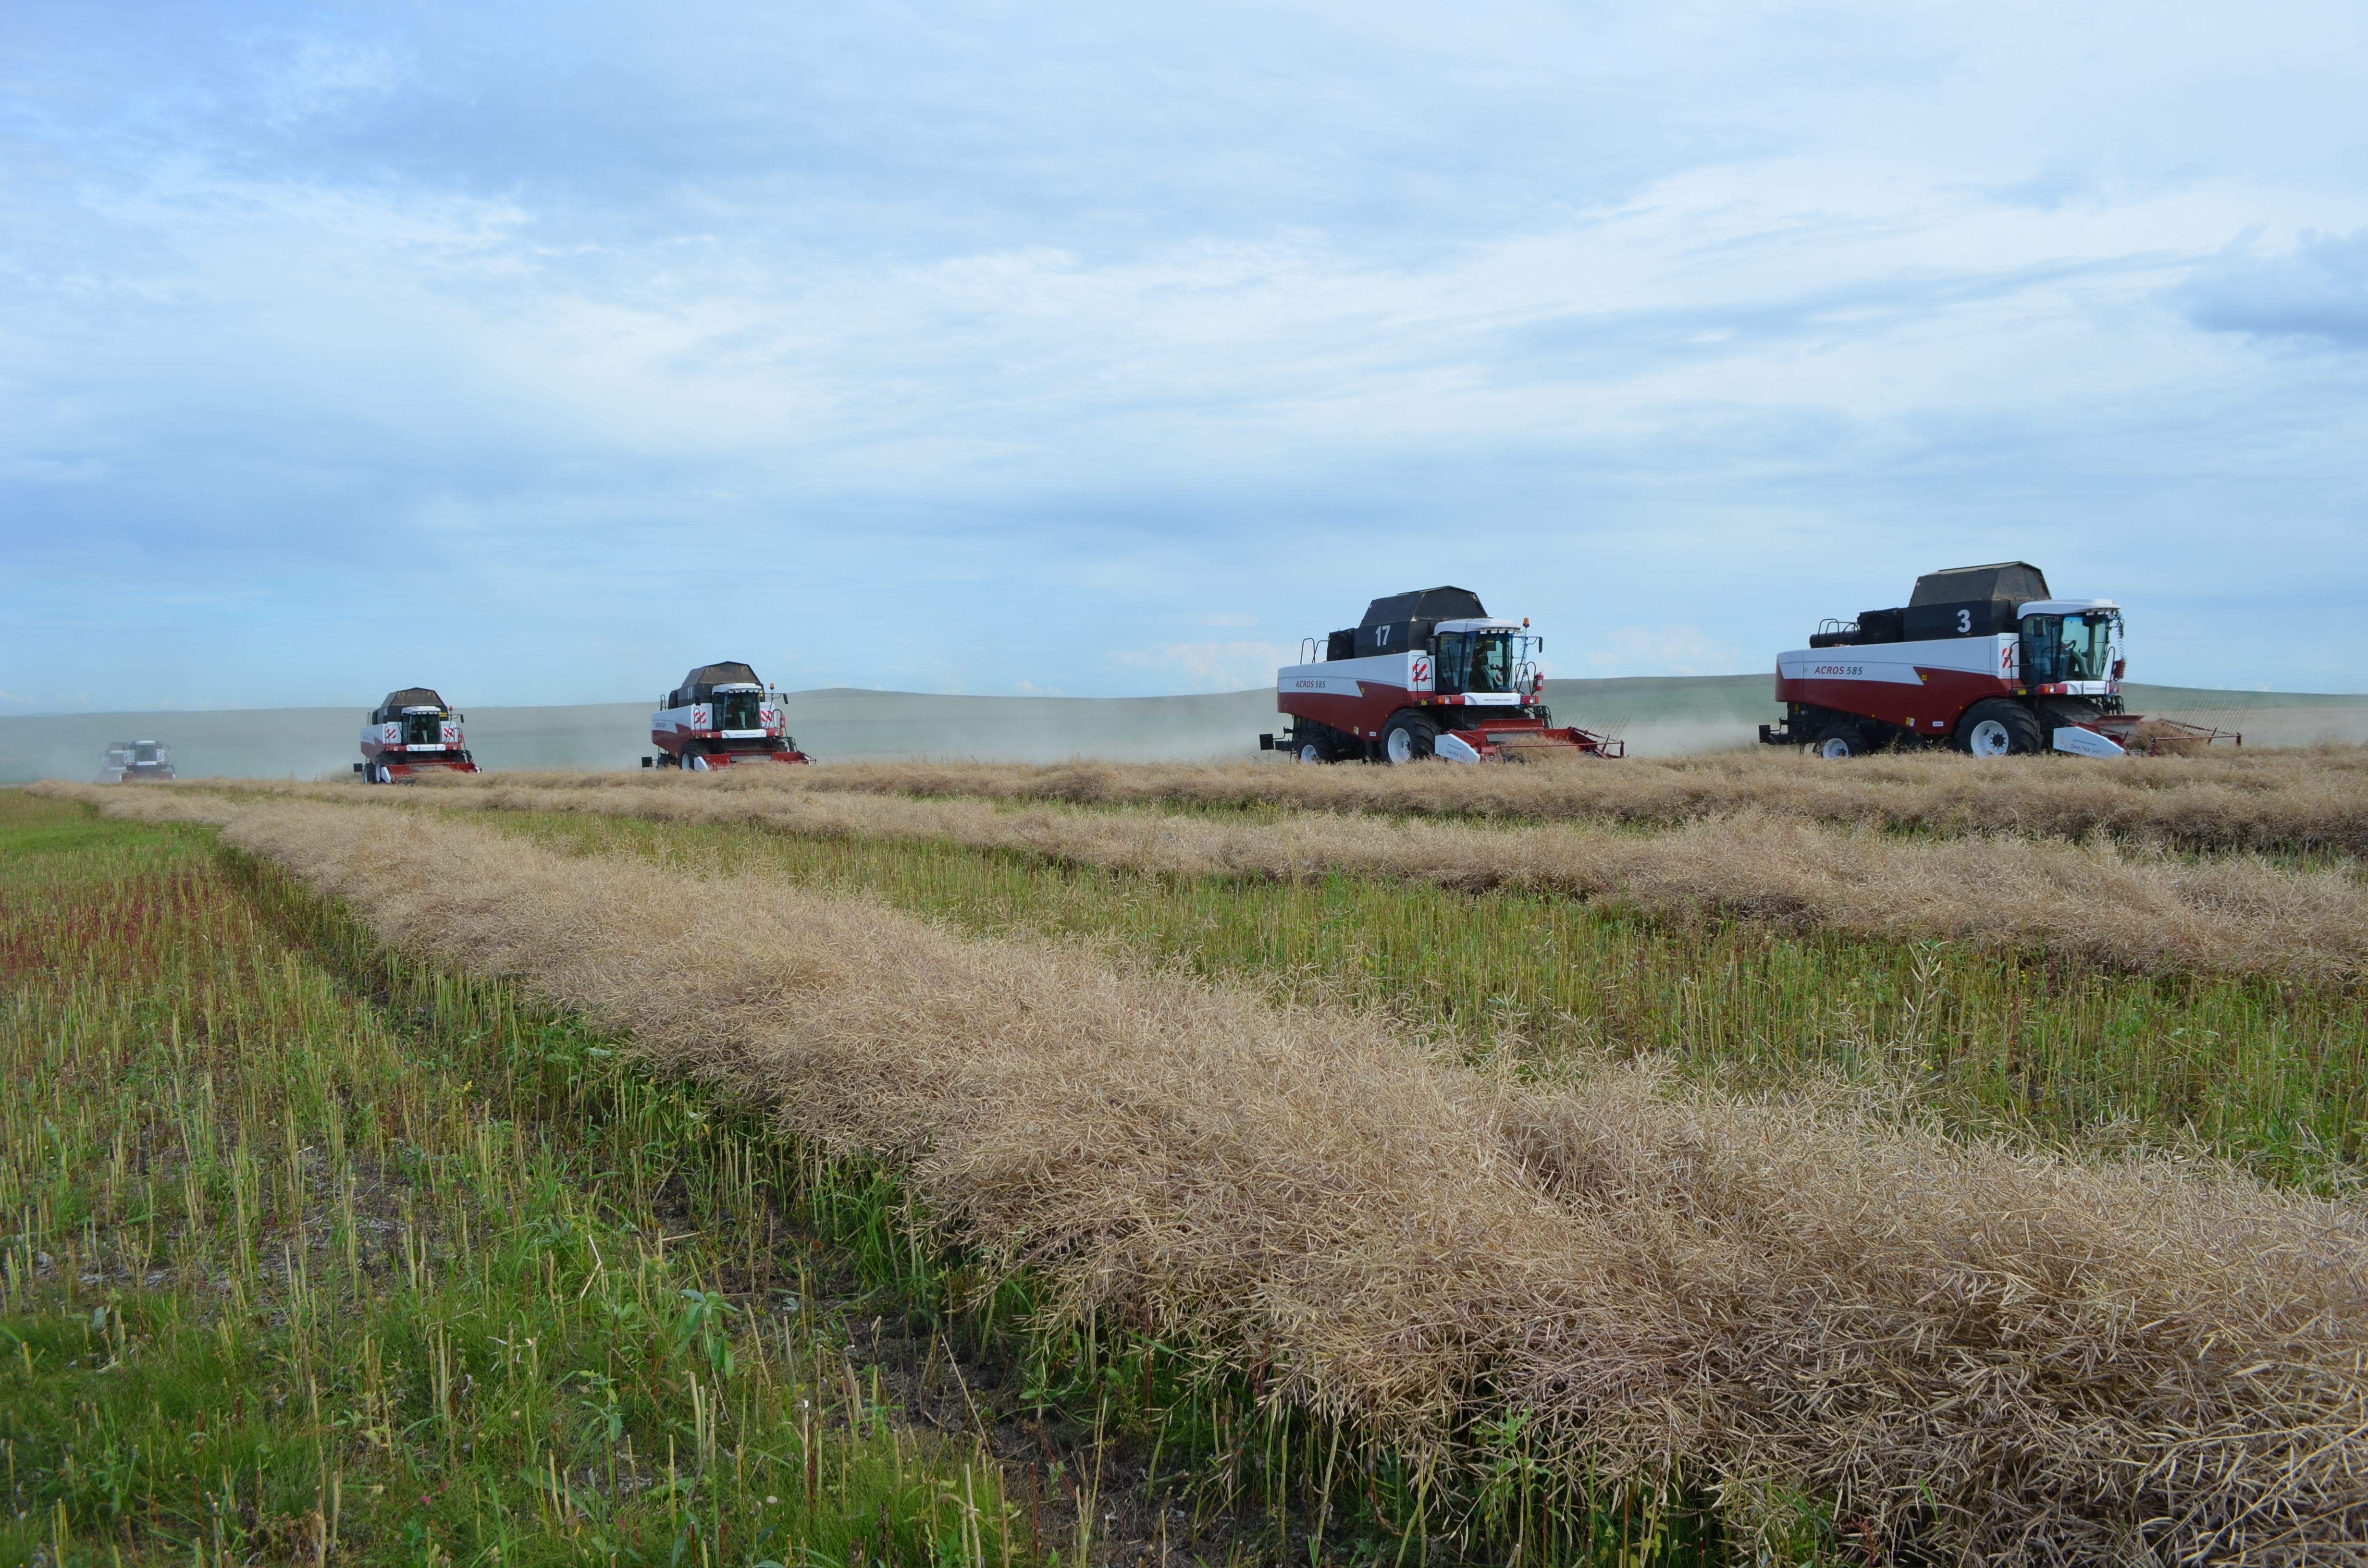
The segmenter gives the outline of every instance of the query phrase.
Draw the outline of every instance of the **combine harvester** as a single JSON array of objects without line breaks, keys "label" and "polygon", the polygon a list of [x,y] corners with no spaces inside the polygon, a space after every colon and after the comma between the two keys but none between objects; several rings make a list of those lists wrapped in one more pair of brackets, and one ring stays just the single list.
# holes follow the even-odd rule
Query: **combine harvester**
[{"label": "combine harvester", "polygon": [[153,739],[111,743],[104,754],[101,773],[101,782],[169,781],[176,777],[165,747]]},{"label": "combine harvester", "polygon": [[659,754],[642,757],[642,766],[707,771],[756,763],[806,764],[809,760],[784,732],[777,693],[759,680],[748,664],[726,662],[694,667],[677,688],[661,699],[661,710],[652,715],[651,738]]},{"label": "combine harvester", "polygon": [[2114,600],[2054,598],[2039,568],[2016,562],[1937,572],[1918,578],[1907,607],[1864,611],[1850,624],[1827,620],[1804,649],[1779,655],[1775,696],[1787,708],[1784,722],[1759,729],[1763,744],[1808,746],[1826,758],[1846,758],[1886,747],[1949,746],[1982,757],[2050,751],[2098,757],[2200,746],[2242,735],[2125,713],[2123,705],[2123,616]]},{"label": "combine harvester", "polygon": [[463,744],[461,715],[452,711],[437,692],[428,688],[406,688],[389,693],[359,733],[363,760],[353,767],[366,783],[390,784],[437,772],[475,773],[479,769]]},{"label": "combine harvester", "polygon": [[[1369,760],[1403,764],[1431,756],[1470,763],[1549,750],[1616,757],[1623,754],[1623,744],[1576,727],[1554,728],[1543,699],[1543,678],[1529,655],[1544,642],[1522,623],[1491,619],[1476,596],[1463,588],[1442,586],[1375,599],[1358,628],[1335,631],[1319,646],[1312,637],[1303,646],[1304,663],[1278,671],[1278,710],[1292,719],[1279,745],[1304,763]],[[1275,734],[1261,735],[1261,749],[1279,749]]]}]

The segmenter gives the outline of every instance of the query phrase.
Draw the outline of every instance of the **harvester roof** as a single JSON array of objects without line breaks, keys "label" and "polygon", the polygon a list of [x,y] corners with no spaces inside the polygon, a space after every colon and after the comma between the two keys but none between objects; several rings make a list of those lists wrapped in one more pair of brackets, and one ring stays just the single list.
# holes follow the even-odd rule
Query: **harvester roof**
[{"label": "harvester roof", "polygon": [[746,663],[723,662],[695,667],[687,676],[682,685],[684,689],[740,684],[761,685],[752,667]]},{"label": "harvester roof", "polygon": [[1992,600],[2032,601],[2051,597],[2043,572],[2028,562],[2015,562],[1940,571],[1918,577],[1907,608]]},{"label": "harvester roof", "polygon": [[718,690],[737,687],[762,689],[762,685],[750,665],[739,662],[721,662],[692,667],[679,687],[664,699],[664,707],[677,707],[712,701]]},{"label": "harvester roof", "polygon": [[448,706],[435,690],[423,687],[399,689],[389,693],[372,715],[372,722],[387,722],[408,710],[418,709],[431,709],[439,712],[448,711]]},{"label": "harvester roof", "polygon": [[1452,586],[1411,591],[1375,599],[1371,604],[1360,625],[1364,629],[1422,620],[1484,619],[1488,615],[1476,595],[1470,590]]}]

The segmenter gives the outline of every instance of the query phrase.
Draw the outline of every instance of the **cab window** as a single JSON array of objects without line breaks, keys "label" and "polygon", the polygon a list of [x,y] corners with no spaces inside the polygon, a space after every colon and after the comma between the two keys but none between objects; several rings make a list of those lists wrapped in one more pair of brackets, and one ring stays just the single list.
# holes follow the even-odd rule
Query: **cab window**
[{"label": "cab window", "polygon": [[1508,692],[1514,689],[1514,663],[1510,633],[1484,631],[1472,633],[1440,633],[1437,638],[1434,656],[1435,689],[1441,694]]},{"label": "cab window", "polygon": [[1441,633],[1437,637],[1434,659],[1434,689],[1440,694],[1456,694],[1465,691],[1471,656],[1470,640],[1464,633]]},{"label": "cab window", "polygon": [[2109,680],[2117,620],[2110,611],[2082,615],[2026,617],[2022,622],[2021,651],[2024,681],[2034,685]]}]

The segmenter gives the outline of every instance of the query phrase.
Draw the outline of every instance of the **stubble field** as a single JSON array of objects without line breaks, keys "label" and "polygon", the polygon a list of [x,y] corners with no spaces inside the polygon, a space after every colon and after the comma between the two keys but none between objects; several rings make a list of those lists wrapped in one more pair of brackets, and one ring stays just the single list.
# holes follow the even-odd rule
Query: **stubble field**
[{"label": "stubble field", "polygon": [[[2360,753],[1972,769],[1942,758],[1837,770],[1760,757],[1577,769],[843,767],[714,777],[510,776],[404,791],[342,786],[52,790],[9,809],[73,845],[10,862],[11,1066],[51,1098],[10,1124],[8,1332],[28,1347],[7,1392],[20,1532],[180,1553],[221,1522],[348,1555],[588,1553],[704,1551],[716,1561],[971,1560],[2343,1561],[2362,1531],[2362,1321]],[[96,1442],[188,1450],[188,1421],[68,1392],[110,1355],[279,1422],[241,1501],[236,1465],[97,1487]],[[221,1045],[225,994],[268,1014],[271,986],[56,957],[113,942],[69,924],[146,878],[142,920],[213,964],[276,941],[338,1003]],[[573,1415],[512,1430],[450,1392],[530,1381],[442,1290],[542,1328]],[[559,1290],[492,1263],[528,1213],[537,1158],[606,1261]],[[637,1385],[569,1312],[619,1311],[620,1253],[643,1260],[636,1295],[705,1326],[647,1332]],[[390,1292],[338,1192],[416,1211],[426,1281]],[[382,1108],[456,1094],[446,1160],[392,1161]],[[643,1102],[734,1130],[721,1144],[663,1139],[675,1175],[627,1186],[651,1132],[616,1108]],[[784,1294],[943,1327],[915,1362],[845,1311],[783,1312]],[[211,1098],[205,1131],[121,1085],[270,1082]],[[373,1392],[355,1336],[400,1353],[412,1385]],[[576,1086],[514,1063],[529,1017]],[[348,1476],[421,1497],[418,1540]],[[422,1408],[400,1441],[356,1440],[388,1400]],[[654,1285],[646,1232],[696,1231]],[[952,1371],[966,1403],[949,1430],[920,1418]],[[609,1388],[622,1415],[591,1422],[582,1387]],[[842,1282],[782,1289],[789,1258]],[[260,1039],[302,1062],[255,1074]]]}]

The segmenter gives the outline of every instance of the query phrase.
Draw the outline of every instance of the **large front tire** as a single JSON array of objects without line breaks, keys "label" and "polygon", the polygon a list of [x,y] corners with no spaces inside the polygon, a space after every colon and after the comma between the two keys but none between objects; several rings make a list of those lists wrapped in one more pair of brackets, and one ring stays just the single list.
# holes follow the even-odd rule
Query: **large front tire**
[{"label": "large front tire", "polygon": [[1400,765],[1432,756],[1435,753],[1437,728],[1427,717],[1417,713],[1404,713],[1393,717],[1384,727],[1382,744],[1383,757],[1393,765]]},{"label": "large front tire", "polygon": [[2035,754],[2043,749],[2041,730],[2036,717],[2023,705],[1995,698],[1974,705],[1962,718],[1952,739],[1957,749],[1969,755],[1983,757]]}]

